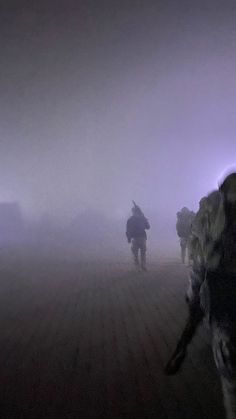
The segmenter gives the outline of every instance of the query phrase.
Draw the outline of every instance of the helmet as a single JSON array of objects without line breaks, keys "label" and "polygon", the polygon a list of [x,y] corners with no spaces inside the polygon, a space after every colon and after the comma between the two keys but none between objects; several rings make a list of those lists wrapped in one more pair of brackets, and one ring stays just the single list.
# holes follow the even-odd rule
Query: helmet
[{"label": "helmet", "polygon": [[224,193],[227,190],[232,188],[236,188],[236,172],[229,174],[224,180],[220,186],[220,190]]},{"label": "helmet", "polygon": [[236,202],[236,172],[229,174],[224,180],[220,186],[220,190],[223,194],[225,198],[229,201],[234,202]]},{"label": "helmet", "polygon": [[187,207],[183,207],[181,210],[181,212],[182,212],[186,213],[190,211],[189,210]]}]

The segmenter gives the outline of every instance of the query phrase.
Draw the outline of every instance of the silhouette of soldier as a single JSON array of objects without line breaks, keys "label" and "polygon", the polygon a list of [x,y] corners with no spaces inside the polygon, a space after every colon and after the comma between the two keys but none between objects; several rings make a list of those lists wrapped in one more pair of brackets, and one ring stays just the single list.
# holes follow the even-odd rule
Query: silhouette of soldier
[{"label": "silhouette of soldier", "polygon": [[[145,230],[151,229],[149,223],[147,219],[144,215],[139,206],[133,201],[132,216],[128,219],[126,227],[126,235],[128,243],[132,243],[131,249],[134,257],[134,261],[135,265],[138,269],[141,267],[142,271],[146,271],[146,247],[147,235]],[[140,250],[141,262],[141,266],[139,260],[139,252]]]},{"label": "silhouette of soldier", "polygon": [[181,255],[182,264],[183,263],[185,263],[187,249],[188,247],[189,238],[190,236],[192,223],[195,215],[194,212],[190,211],[187,207],[183,207],[177,214],[177,220],[176,227],[177,233],[180,239]]}]

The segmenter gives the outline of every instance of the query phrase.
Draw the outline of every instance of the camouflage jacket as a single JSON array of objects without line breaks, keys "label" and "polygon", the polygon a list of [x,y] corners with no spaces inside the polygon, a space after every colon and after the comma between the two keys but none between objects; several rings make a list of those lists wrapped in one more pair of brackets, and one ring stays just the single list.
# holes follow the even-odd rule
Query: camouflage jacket
[{"label": "camouflage jacket", "polygon": [[189,281],[189,287],[187,293],[188,299],[191,301],[199,300],[200,289],[205,280],[207,271],[216,271],[220,266],[222,258],[222,246],[220,246],[225,225],[225,216],[223,202],[223,197],[219,191],[214,191],[201,201],[200,207],[193,221],[189,243],[190,258],[192,262]]},{"label": "camouflage jacket", "polygon": [[198,211],[192,224],[190,239],[190,254],[194,264],[207,270],[214,270],[218,268],[221,258],[220,248],[217,244],[221,241],[223,232],[225,227],[225,216],[223,203],[223,199],[219,191],[212,191],[204,200]]}]

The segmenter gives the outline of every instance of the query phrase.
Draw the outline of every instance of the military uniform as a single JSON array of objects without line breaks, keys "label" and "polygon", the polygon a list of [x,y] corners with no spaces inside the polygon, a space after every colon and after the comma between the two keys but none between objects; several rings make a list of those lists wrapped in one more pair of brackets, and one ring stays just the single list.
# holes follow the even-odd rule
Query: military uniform
[{"label": "military uniform", "polygon": [[227,211],[225,199],[222,192],[216,191],[209,195],[204,204],[204,209],[199,211],[199,225],[196,225],[193,234],[197,238],[198,246],[195,250],[195,255],[190,278],[190,288],[193,301],[199,300],[202,309],[212,333],[212,346],[214,358],[221,379],[224,398],[224,402],[228,419],[236,419],[236,332],[235,328],[236,324],[236,265],[235,261],[236,251],[236,225],[236,212],[230,215]]},{"label": "military uniform", "polygon": [[219,190],[214,191],[200,201],[200,206],[193,223],[190,238],[190,250],[192,262],[189,279],[189,285],[186,297],[189,304],[190,315],[187,324],[171,360],[167,365],[167,369],[172,373],[176,372],[185,356],[187,346],[190,342],[198,325],[204,317],[212,333],[212,346],[214,358],[221,380],[227,419],[236,419],[236,173],[226,178]]},{"label": "military uniform", "polygon": [[177,233],[180,239],[181,255],[181,259],[183,263],[185,263],[186,253],[188,249],[190,232],[191,232],[191,227],[195,214],[187,208],[185,206],[182,210],[177,213],[177,220],[176,227]]},{"label": "military uniform", "polygon": [[131,250],[133,254],[135,266],[138,267],[140,266],[139,261],[139,252],[140,250],[141,262],[141,269],[146,271],[146,247],[147,235],[145,230],[150,229],[150,226],[148,221],[139,208],[137,206],[133,208],[133,215],[128,219],[126,227],[126,235],[129,243],[132,242]]}]

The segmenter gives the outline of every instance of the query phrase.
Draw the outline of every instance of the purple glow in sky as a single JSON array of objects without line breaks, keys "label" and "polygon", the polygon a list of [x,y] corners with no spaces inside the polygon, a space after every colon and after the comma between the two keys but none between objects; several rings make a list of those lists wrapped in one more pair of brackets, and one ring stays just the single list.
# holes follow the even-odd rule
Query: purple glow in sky
[{"label": "purple glow in sky", "polygon": [[1,101],[0,148],[0,200],[18,200],[28,214],[38,214],[47,211],[56,216],[71,217],[80,210],[89,207],[119,216],[127,214],[133,198],[146,209],[171,216],[184,204],[196,210],[200,197],[216,186],[223,171],[236,163],[236,121],[235,117],[236,99],[236,58],[234,52],[236,41],[236,2],[218,1],[120,1],[9,2],[1,11],[0,37],[2,62],[0,76]]}]

